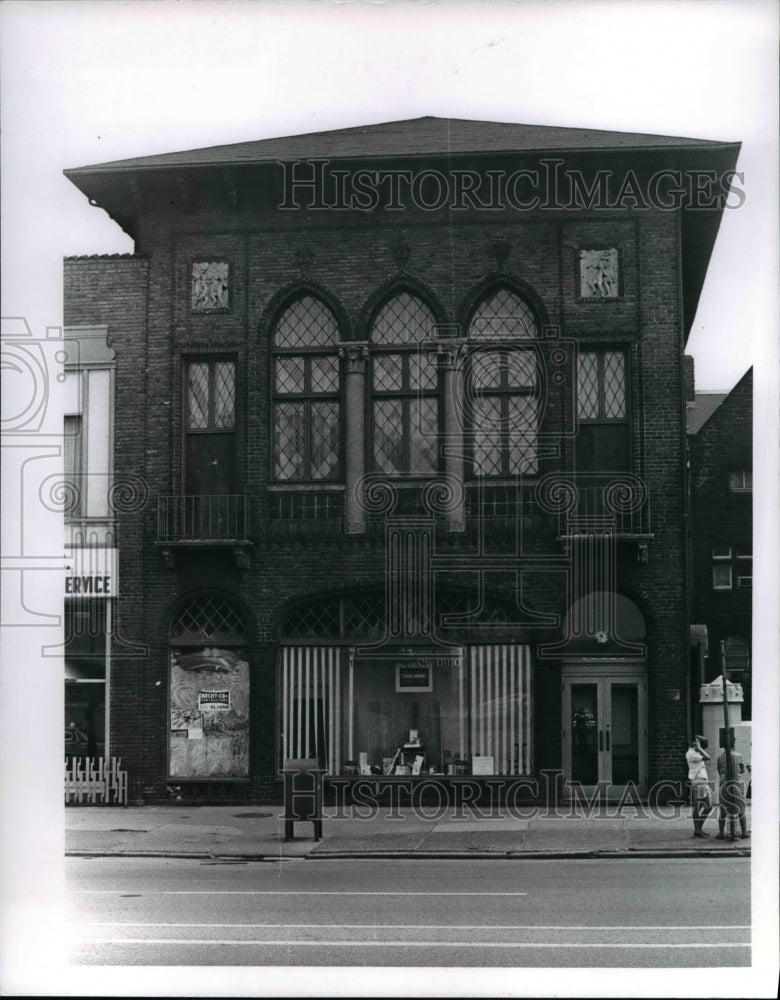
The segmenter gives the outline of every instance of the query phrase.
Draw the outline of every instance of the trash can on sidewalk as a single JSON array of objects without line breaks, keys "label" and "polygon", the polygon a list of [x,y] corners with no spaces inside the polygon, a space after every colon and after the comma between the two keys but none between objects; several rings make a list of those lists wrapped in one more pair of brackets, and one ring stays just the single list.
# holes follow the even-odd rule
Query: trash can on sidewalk
[{"label": "trash can on sidewalk", "polygon": [[294,839],[294,821],[309,821],[313,823],[315,840],[322,840],[322,794],[324,769],[320,767],[318,759],[286,759],[283,771],[284,779],[284,841]]}]

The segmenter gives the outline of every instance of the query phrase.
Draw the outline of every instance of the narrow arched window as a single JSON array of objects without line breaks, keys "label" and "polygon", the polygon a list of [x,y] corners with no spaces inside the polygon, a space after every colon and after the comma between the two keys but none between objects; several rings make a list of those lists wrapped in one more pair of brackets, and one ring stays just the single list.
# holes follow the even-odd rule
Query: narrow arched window
[{"label": "narrow arched window", "polygon": [[482,298],[474,310],[468,324],[469,356],[467,372],[467,394],[471,427],[472,472],[477,477],[506,477],[518,474],[534,474],[537,470],[538,381],[536,350],[528,342],[538,337],[538,327],[533,311],[525,301],[509,289],[499,288]]},{"label": "narrow arched window", "polygon": [[292,302],[279,317],[273,329],[274,413],[274,478],[278,481],[306,482],[331,481],[340,479],[340,382],[337,346],[339,339],[338,325],[332,311],[319,299],[311,295],[304,295]]},{"label": "narrow arched window", "polygon": [[437,472],[438,400],[438,384],[436,360],[421,349],[422,343],[434,336],[435,319],[431,309],[419,298],[404,290],[387,300],[374,315],[369,334],[371,357],[371,456],[374,470],[391,475],[408,475],[426,476]]}]

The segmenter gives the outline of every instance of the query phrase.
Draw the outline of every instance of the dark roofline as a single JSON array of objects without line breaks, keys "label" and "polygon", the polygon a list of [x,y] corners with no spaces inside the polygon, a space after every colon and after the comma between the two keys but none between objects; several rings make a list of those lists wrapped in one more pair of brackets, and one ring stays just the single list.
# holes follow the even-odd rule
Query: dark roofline
[{"label": "dark roofline", "polygon": [[[700,433],[747,378],[752,375],[753,369],[752,364],[735,383],[729,391],[704,391],[696,393],[696,398],[706,395],[718,395],[722,397],[718,403],[699,426],[694,430],[688,430],[689,436],[694,437]],[[695,403],[693,409],[695,413]]]},{"label": "dark roofline", "polygon": [[[462,156],[474,155],[551,154],[564,152],[591,153],[621,152],[625,153],[709,150],[740,150],[741,142],[733,142],[560,126],[549,126],[424,116],[418,118],[262,139],[118,160],[66,169],[63,173],[69,178],[98,173],[174,169],[236,167],[298,159],[302,151],[284,153],[277,145],[294,141],[297,146],[305,141],[353,137],[367,141],[392,138],[384,130],[401,125],[409,126],[421,123],[453,123],[480,128],[485,132],[491,128],[519,130],[557,136],[571,135],[574,140],[570,144],[562,143],[524,145],[516,142],[503,146],[482,145],[475,139],[465,148],[403,149],[403,139],[397,139],[394,149],[373,151],[369,148],[353,150],[346,154],[330,153],[331,158],[345,161],[369,158],[381,160],[423,155]],[[595,146],[582,141],[586,137],[613,137]],[[615,140],[622,136],[638,141],[623,143]],[[417,141],[425,141],[425,132],[421,130]],[[263,150],[270,147],[274,150],[265,155]],[[319,155],[312,150],[311,156],[315,158]]]}]

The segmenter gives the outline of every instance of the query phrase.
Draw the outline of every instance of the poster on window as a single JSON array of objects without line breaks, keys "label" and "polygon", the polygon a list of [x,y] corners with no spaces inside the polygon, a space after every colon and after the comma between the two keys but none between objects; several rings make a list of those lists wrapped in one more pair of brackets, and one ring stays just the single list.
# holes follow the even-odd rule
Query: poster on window
[{"label": "poster on window", "polygon": [[182,778],[248,777],[249,668],[240,651],[206,647],[198,650],[172,650],[170,668],[170,707],[169,776]]}]

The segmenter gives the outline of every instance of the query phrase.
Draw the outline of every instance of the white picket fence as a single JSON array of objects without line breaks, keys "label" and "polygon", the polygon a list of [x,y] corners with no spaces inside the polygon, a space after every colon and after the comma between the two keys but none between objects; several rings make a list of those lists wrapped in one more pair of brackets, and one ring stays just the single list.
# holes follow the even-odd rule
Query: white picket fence
[{"label": "white picket fence", "polygon": [[65,761],[64,783],[65,803],[107,804],[127,805],[128,785],[128,773],[121,768],[121,758],[110,757],[107,764],[105,757],[71,757]]}]

